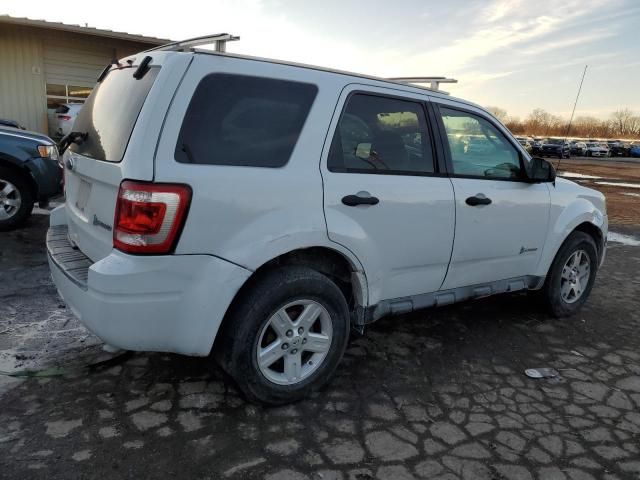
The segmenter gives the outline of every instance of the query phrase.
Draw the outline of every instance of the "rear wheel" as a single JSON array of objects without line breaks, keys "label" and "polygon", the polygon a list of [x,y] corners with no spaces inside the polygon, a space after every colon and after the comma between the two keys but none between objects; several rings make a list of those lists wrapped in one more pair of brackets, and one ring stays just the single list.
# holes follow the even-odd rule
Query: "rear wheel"
[{"label": "rear wheel", "polygon": [[7,231],[18,227],[29,217],[32,211],[34,202],[33,195],[30,187],[23,175],[14,170],[0,167],[0,231]]},{"label": "rear wheel", "polygon": [[232,308],[226,321],[221,340],[216,345],[223,350],[219,358],[223,367],[235,380],[248,399],[270,405],[284,404],[299,400],[325,385],[329,381],[342,357],[348,340],[350,319],[347,303],[340,289],[327,277],[314,270],[303,267],[284,267],[260,275]]},{"label": "rear wheel", "polygon": [[570,316],[576,313],[587,300],[594,283],[598,266],[598,259],[597,248],[592,237],[583,232],[576,231],[569,235],[558,252],[549,272],[543,290],[544,297],[552,315],[558,318]]}]

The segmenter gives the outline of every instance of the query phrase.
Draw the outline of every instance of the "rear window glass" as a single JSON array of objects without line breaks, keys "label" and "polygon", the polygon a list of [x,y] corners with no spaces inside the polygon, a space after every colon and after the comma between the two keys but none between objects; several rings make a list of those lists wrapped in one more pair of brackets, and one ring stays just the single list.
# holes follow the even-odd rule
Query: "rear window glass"
[{"label": "rear window glass", "polygon": [[132,78],[136,67],[116,70],[112,70],[93,91],[78,114],[73,126],[74,131],[88,134],[86,138],[81,144],[71,144],[70,149],[76,153],[100,160],[115,162],[121,161],[140,111],[159,71],[159,67],[153,67],[139,80]]},{"label": "rear window glass", "polygon": [[287,163],[291,155],[317,92],[317,86],[309,84],[257,77],[223,74],[211,74],[202,79],[191,100],[179,136],[175,152],[176,161],[183,163],[263,167],[281,167]]}]

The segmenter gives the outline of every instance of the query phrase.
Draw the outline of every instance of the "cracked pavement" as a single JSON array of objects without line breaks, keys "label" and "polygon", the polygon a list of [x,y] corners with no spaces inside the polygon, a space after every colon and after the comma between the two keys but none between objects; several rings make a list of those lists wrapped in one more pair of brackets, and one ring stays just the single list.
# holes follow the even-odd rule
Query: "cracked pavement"
[{"label": "cracked pavement", "polygon": [[[0,477],[27,479],[123,478],[274,479],[542,479],[640,479],[640,248],[612,243],[590,299],[579,315],[560,321],[549,318],[533,295],[513,294],[382,320],[368,328],[364,336],[353,335],[347,353],[331,385],[311,398],[291,406],[267,409],[245,402],[231,381],[205,360],[158,353],[124,355],[90,370],[77,368],[106,357],[98,341],[75,320],[60,301],[48,275],[44,245],[47,216],[35,216],[26,229],[0,236],[0,369],[65,367],[67,376],[0,380]],[[532,367],[552,367],[561,373],[556,379],[528,379],[523,372]],[[639,227],[614,228],[618,232],[640,237]]]}]

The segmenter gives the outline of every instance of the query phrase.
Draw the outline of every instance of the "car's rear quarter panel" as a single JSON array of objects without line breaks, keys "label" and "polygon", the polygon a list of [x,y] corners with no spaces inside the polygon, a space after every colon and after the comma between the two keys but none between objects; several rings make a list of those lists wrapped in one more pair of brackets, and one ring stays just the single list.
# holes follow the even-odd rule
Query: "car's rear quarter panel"
[{"label": "car's rear quarter panel", "polygon": [[[168,113],[156,156],[156,182],[166,181],[189,184],[194,191],[187,219],[176,250],[177,254],[211,254],[253,270],[275,257],[295,249],[313,246],[328,246],[340,251],[339,246],[330,242],[327,236],[323,208],[323,189],[319,166],[319,161],[325,137],[342,84],[336,77],[323,72],[264,62],[209,55],[196,55],[176,95]],[[209,73],[224,73],[276,78],[315,84],[319,89],[296,145],[287,164],[279,168],[208,165],[178,163],[173,157],[179,132],[191,98],[200,80]]]}]

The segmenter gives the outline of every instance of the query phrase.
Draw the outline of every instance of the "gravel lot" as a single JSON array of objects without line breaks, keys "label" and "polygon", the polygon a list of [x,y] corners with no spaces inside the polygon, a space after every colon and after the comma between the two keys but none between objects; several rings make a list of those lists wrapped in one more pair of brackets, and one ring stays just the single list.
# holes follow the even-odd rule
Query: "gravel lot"
[{"label": "gravel lot", "polygon": [[[62,366],[66,375],[17,379],[0,375],[0,478],[30,479],[120,478],[279,479],[546,479],[640,479],[640,247],[611,242],[606,260],[590,299],[580,315],[561,321],[550,319],[533,296],[521,294],[493,298],[382,320],[369,328],[364,337],[354,336],[336,379],[316,397],[285,408],[267,409],[245,403],[232,383],[217,369],[209,370],[204,360],[164,354],[106,355],[101,351],[100,342],[77,323],[59,300],[49,278],[43,242],[48,216],[36,214],[26,229],[0,236],[0,370],[35,369],[53,375]],[[529,367],[553,367],[561,373],[558,379],[529,380],[522,372]],[[627,238],[627,243],[640,242],[640,226],[612,227]],[[90,369],[81,366],[107,358],[112,360]]]},{"label": "gravel lot", "polygon": [[[598,159],[582,157],[574,157],[562,160],[559,171],[561,175],[569,175],[571,179],[591,188],[599,190],[607,196],[608,211],[610,223],[621,225],[640,225],[640,158],[610,158]],[[551,159],[554,165],[558,164],[558,159]]]}]

